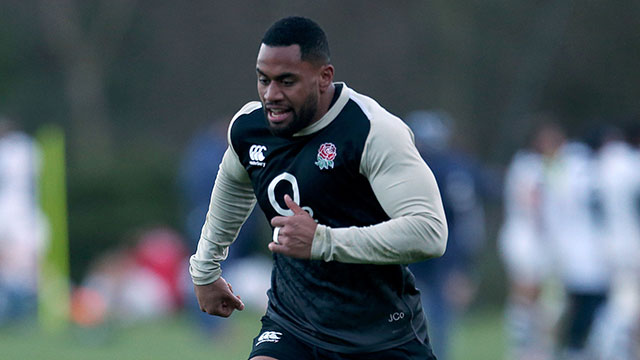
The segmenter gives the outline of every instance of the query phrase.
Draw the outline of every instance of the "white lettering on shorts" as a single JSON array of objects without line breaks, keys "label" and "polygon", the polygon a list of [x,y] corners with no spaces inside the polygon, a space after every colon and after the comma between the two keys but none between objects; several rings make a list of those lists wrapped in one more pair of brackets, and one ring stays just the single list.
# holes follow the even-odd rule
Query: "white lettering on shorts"
[{"label": "white lettering on shorts", "polygon": [[389,323],[403,319],[405,317],[405,313],[403,312],[396,312],[391,314],[390,315],[388,321]]},{"label": "white lettering on shorts", "polygon": [[256,346],[260,345],[262,343],[266,342],[277,343],[281,339],[282,333],[273,331],[264,331],[259,337],[257,341]]}]

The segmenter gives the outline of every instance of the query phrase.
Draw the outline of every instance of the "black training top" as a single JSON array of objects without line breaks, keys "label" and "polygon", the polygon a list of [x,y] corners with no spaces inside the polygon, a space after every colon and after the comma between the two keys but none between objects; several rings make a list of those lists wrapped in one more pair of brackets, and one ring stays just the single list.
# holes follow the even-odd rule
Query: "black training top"
[{"label": "black training top", "polygon": [[333,351],[347,353],[371,352],[395,347],[413,339],[426,339],[426,322],[413,277],[405,265],[444,254],[447,236],[446,220],[435,178],[415,147],[412,133],[402,121],[388,112],[372,99],[357,93],[343,84],[336,84],[337,96],[334,103],[322,118],[288,138],[272,136],[260,102],[250,102],[235,115],[229,130],[229,146],[221,164],[212,193],[210,207],[196,252],[190,259],[190,272],[195,285],[206,285],[218,279],[222,272],[220,265],[244,221],[257,201],[269,220],[278,215],[294,215],[284,204],[284,194],[288,194],[318,222],[311,249],[311,260],[301,260],[275,254],[267,314],[276,322],[306,342]]},{"label": "black training top", "polygon": [[[363,227],[384,222],[390,219],[379,203],[367,178],[360,173],[361,160],[371,126],[368,116],[356,101],[349,99],[330,124],[314,133],[286,138],[273,136],[269,130],[263,109],[257,108],[237,117],[231,128],[230,135],[231,144],[248,174],[259,205],[269,220],[274,216],[289,215],[283,197],[287,193],[319,223],[334,228]],[[413,277],[405,265],[381,265],[357,264],[318,260],[299,260],[275,253],[267,314],[277,323],[309,343],[338,352],[370,352],[396,346],[415,338],[425,339],[426,323]]]}]

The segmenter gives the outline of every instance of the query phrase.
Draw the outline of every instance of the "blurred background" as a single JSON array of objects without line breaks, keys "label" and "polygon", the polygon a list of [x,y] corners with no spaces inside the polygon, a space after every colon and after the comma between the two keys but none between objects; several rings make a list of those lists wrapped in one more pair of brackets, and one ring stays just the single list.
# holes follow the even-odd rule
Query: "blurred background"
[{"label": "blurred background", "polygon": [[[251,303],[246,311],[222,322],[197,315],[185,261],[195,249],[217,167],[225,147],[226,124],[244,103],[257,99],[254,66],[261,36],[274,21],[289,14],[311,17],[326,30],[337,78],[407,121],[415,133],[418,146],[439,182],[452,232],[448,252],[442,259],[412,266],[424,294],[435,350],[440,359],[582,359],[591,345],[604,349],[600,359],[637,359],[637,325],[638,311],[638,227],[640,207],[637,148],[640,102],[640,1],[549,1],[298,1],[274,0],[265,1],[3,0],[0,4],[0,332],[0,347],[9,358],[244,359],[258,330],[270,262],[266,246],[270,238],[265,216],[256,211],[247,223],[224,270],[237,292]],[[620,213],[631,214],[624,225],[609,221]]]}]

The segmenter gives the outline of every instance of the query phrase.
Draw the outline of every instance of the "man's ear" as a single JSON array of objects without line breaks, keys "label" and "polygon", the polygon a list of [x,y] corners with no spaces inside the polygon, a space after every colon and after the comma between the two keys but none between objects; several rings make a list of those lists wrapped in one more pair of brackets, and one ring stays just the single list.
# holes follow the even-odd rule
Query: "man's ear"
[{"label": "man's ear", "polygon": [[333,82],[334,72],[334,67],[330,64],[325,64],[327,65],[323,65],[320,71],[320,84],[319,82],[321,92],[325,92]]}]

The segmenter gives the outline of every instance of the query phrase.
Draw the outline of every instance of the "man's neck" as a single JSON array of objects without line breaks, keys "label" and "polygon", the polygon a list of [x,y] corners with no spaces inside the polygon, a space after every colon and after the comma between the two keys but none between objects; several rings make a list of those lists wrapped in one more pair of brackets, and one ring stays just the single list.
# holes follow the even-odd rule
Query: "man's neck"
[{"label": "man's neck", "polygon": [[316,119],[311,123],[314,123],[321,119],[329,110],[333,103],[334,97],[336,90],[335,84],[332,83],[325,92],[321,94],[319,98],[318,109],[318,114]]}]

